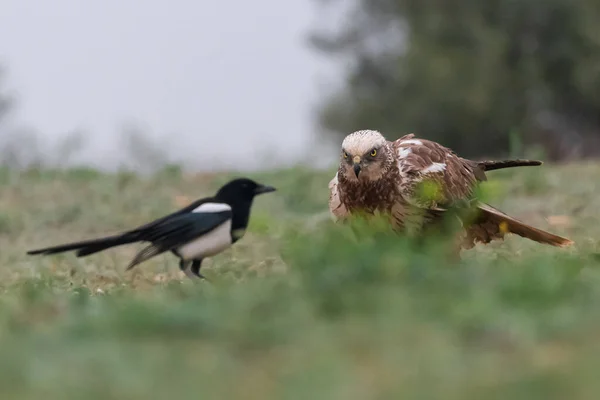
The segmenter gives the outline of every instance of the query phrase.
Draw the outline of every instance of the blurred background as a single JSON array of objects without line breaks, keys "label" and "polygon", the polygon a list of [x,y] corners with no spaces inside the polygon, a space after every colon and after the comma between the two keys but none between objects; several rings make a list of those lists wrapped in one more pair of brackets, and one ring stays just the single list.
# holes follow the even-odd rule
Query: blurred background
[{"label": "blurred background", "polygon": [[[556,400],[600,398],[600,215],[596,207],[600,187],[600,81],[600,0],[274,0],[252,1],[0,0],[0,399],[26,400],[189,399],[333,399]],[[379,232],[377,226],[333,224],[329,219],[327,186],[334,173],[342,137],[353,130],[380,129],[390,140],[410,132],[438,141],[468,158],[533,157],[545,160],[543,167],[492,171],[483,187],[486,201],[520,220],[576,241],[570,248],[554,248],[515,236],[461,253],[461,260],[447,260],[449,240],[416,241]],[[246,235],[230,249],[203,262],[202,271],[211,282],[190,282],[167,252],[128,272],[124,270],[139,248],[126,245],[80,259],[71,254],[42,257],[26,257],[27,250],[120,232],[147,223],[212,192],[240,171],[279,190],[255,201]]]},{"label": "blurred background", "polygon": [[308,46],[306,36],[311,25],[318,19],[319,6],[307,1],[263,1],[260,5],[246,1],[209,3],[185,0],[174,3],[157,0],[125,2],[114,0],[86,2],[67,0],[47,2],[7,0],[0,7],[0,50],[2,111],[0,126],[4,162],[21,164],[36,163],[89,164],[102,169],[115,169],[125,165],[138,169],[156,167],[165,162],[183,164],[195,170],[268,168],[273,165],[287,165],[304,160],[314,133],[313,103],[327,88],[328,76],[340,74]]},{"label": "blurred background", "polygon": [[22,166],[34,164],[63,165],[83,164],[109,170],[121,168],[152,169],[169,162],[195,170],[252,169],[307,163],[314,168],[333,164],[341,136],[356,129],[370,128],[382,130],[390,139],[412,132],[441,142],[468,157],[498,156],[529,151],[557,161],[596,156],[600,151],[600,26],[600,4],[594,0],[494,1],[344,0],[314,0],[202,3],[186,0],[173,3],[157,0],[139,2],[58,0],[42,3],[29,0],[4,0],[0,9],[0,153],[2,163]]}]

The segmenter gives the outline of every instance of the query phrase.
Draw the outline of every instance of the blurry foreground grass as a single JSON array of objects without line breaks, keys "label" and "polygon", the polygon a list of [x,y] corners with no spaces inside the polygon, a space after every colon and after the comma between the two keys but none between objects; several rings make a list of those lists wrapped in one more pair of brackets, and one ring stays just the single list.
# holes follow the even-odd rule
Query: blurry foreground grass
[{"label": "blurry foreground grass", "polygon": [[327,184],[333,173],[291,170],[250,175],[279,188],[277,193],[256,199],[249,234],[232,249],[205,263],[206,274],[214,284],[193,284],[179,272],[174,257],[158,257],[125,274],[124,267],[137,249],[132,245],[80,259],[69,254],[42,258],[25,257],[25,249],[116,232],[141,224],[210,193],[231,176],[226,174],[184,176],[174,167],[147,179],[128,174],[106,175],[87,170],[10,172],[0,170],[0,288],[0,399],[234,399],[534,399],[596,399],[600,394],[600,219],[595,202],[600,196],[600,165],[582,164],[569,166],[490,172],[492,204],[512,215],[576,240],[576,247],[562,251],[515,237],[464,253],[462,262],[449,263],[438,244],[417,252],[408,241],[360,226],[340,227],[329,223],[327,212]]}]

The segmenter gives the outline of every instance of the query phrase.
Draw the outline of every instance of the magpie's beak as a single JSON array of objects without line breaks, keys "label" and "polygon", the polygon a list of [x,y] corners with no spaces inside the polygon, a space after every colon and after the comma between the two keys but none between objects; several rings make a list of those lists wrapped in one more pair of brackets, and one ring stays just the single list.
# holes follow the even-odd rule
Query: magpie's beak
[{"label": "magpie's beak", "polygon": [[265,185],[260,185],[254,190],[254,194],[257,195],[276,191],[276,189],[274,187]]}]

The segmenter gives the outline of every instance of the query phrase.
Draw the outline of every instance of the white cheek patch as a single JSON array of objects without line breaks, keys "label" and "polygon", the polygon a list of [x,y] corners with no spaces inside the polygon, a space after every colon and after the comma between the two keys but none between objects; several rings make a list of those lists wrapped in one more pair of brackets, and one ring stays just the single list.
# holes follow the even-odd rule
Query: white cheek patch
[{"label": "white cheek patch", "polygon": [[443,172],[446,168],[446,164],[444,163],[433,163],[421,171],[424,174],[439,172]]},{"label": "white cheek patch", "polygon": [[412,149],[410,148],[406,148],[403,147],[399,148],[397,153],[399,158],[399,159],[403,159],[407,157],[408,155],[412,153]]},{"label": "white cheek patch", "polygon": [[422,141],[414,139],[410,139],[408,140],[404,140],[400,142],[403,144],[408,144],[419,145],[423,145]]},{"label": "white cheek patch", "polygon": [[225,211],[230,211],[231,207],[227,204],[223,203],[205,203],[193,210],[193,212],[204,213],[220,212]]}]

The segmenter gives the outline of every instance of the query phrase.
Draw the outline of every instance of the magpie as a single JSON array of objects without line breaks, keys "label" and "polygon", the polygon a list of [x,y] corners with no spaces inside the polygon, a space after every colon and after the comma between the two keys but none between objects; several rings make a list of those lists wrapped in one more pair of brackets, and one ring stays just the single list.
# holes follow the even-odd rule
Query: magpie
[{"label": "magpie", "polygon": [[244,236],[248,223],[252,204],[255,196],[275,191],[274,187],[260,184],[248,178],[238,178],[230,181],[221,187],[214,196],[200,199],[175,212],[133,229],[116,235],[28,251],[27,255],[46,255],[76,250],[76,257],[84,257],[114,247],[137,242],[150,242],[148,246],[139,251],[128,266],[127,270],[157,255],[170,251],[179,258],[179,268],[191,279],[206,279],[200,272],[201,264],[204,258],[216,255],[228,248]]}]

